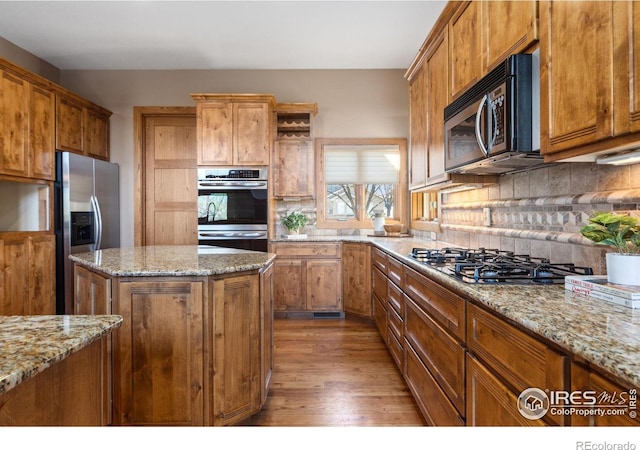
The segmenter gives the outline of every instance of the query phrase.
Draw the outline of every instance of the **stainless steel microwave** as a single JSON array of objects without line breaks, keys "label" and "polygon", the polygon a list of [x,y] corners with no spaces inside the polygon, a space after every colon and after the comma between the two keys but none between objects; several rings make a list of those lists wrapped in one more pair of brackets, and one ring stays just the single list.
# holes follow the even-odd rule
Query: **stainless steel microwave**
[{"label": "stainless steel microwave", "polygon": [[444,114],[445,142],[445,170],[450,173],[495,174],[507,173],[531,168],[543,163],[539,150],[540,135],[539,126],[539,72],[536,55],[526,54],[513,54],[445,108]]}]

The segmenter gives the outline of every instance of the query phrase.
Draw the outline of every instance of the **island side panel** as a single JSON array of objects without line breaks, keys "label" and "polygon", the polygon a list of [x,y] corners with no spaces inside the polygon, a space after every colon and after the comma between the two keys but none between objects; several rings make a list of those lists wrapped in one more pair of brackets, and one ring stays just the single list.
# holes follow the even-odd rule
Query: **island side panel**
[{"label": "island side panel", "polygon": [[105,392],[108,392],[103,363],[107,348],[106,344],[109,336],[105,336],[10,390],[0,395],[0,426],[103,426],[109,424],[109,403]]}]

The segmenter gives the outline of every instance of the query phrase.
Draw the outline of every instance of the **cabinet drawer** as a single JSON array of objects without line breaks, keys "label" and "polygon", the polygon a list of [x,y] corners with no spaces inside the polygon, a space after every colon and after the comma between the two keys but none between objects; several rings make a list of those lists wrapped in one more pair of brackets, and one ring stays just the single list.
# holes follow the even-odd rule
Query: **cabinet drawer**
[{"label": "cabinet drawer", "polygon": [[374,267],[377,267],[382,273],[387,274],[387,263],[388,259],[387,254],[377,248],[372,247],[372,259]]},{"label": "cabinet drawer", "polygon": [[546,424],[541,419],[530,420],[521,415],[517,407],[519,398],[477,360],[471,356],[467,354],[467,390],[468,394],[467,405],[467,426],[541,426]]},{"label": "cabinet drawer", "polygon": [[461,341],[465,341],[465,300],[447,289],[440,286],[423,275],[410,268],[405,265],[404,270],[405,292],[418,306],[428,313],[447,330],[455,336]]},{"label": "cabinet drawer", "polygon": [[387,317],[388,319],[388,325],[390,330],[396,335],[397,339],[401,340],[404,336],[403,325],[403,319],[397,313],[393,308],[389,308]]},{"label": "cabinet drawer", "polygon": [[387,342],[388,327],[387,326],[387,310],[383,302],[379,299],[377,295],[373,294],[373,314],[375,323],[383,341]]},{"label": "cabinet drawer", "polygon": [[433,377],[461,414],[464,415],[465,409],[465,348],[451,337],[446,331],[410,300],[406,300],[405,309],[405,338],[413,348],[416,354],[431,373]]},{"label": "cabinet drawer", "polygon": [[388,278],[401,288],[403,287],[403,264],[399,261],[392,257],[388,257],[387,262],[387,274]]},{"label": "cabinet drawer", "polygon": [[387,289],[388,281],[385,275],[375,266],[372,272],[372,277],[373,291],[383,302],[387,302],[387,295],[388,297]]},{"label": "cabinet drawer", "polygon": [[329,243],[277,243],[273,244],[273,252],[277,254],[280,257],[304,257],[311,258],[315,257],[322,258],[341,258],[341,244],[331,242]]},{"label": "cabinet drawer", "polygon": [[404,302],[403,293],[401,289],[393,283],[388,281],[387,284],[387,291],[388,295],[387,300],[389,304],[396,312],[400,317],[404,317]]},{"label": "cabinet drawer", "polygon": [[405,361],[406,365],[405,374],[405,379],[414,397],[428,424],[434,426],[464,426],[464,420],[439,387],[437,383],[422,363],[411,347],[411,345],[405,344]]},{"label": "cabinet drawer", "polygon": [[401,342],[393,332],[388,332],[387,345],[390,353],[401,373],[404,373],[404,350],[403,346]]},{"label": "cabinet drawer", "polygon": [[[567,357],[555,351],[544,343],[527,334],[487,311],[475,305],[468,304],[468,322],[467,343],[470,351],[476,355],[486,365],[491,368],[508,383],[517,394],[530,387],[553,390],[567,390],[567,371],[568,361]],[[550,419],[556,419],[560,425],[562,417],[553,414]]]}]

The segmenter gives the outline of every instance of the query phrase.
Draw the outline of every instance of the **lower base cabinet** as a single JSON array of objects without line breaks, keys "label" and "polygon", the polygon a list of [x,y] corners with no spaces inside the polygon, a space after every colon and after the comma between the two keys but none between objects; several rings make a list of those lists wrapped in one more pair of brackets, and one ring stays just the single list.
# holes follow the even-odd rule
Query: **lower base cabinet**
[{"label": "lower base cabinet", "polygon": [[81,267],[76,267],[76,297],[87,296],[93,278],[111,282],[111,313],[121,315],[124,323],[112,336],[113,370],[113,425],[202,426],[235,424],[260,411],[265,400],[273,366],[273,348],[272,266],[262,270],[204,277],[116,277],[108,279]]}]

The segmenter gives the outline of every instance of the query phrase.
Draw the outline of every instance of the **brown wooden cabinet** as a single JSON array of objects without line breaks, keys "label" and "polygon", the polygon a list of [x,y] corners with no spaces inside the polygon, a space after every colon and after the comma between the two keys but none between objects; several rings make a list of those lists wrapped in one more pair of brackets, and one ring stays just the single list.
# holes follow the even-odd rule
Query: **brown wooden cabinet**
[{"label": "brown wooden cabinet", "polygon": [[343,288],[344,308],[345,313],[349,313],[368,318],[373,318],[371,289],[372,285],[371,278],[371,249],[369,244],[344,242],[342,246]]},{"label": "brown wooden cabinet", "polygon": [[274,146],[274,155],[272,159],[273,180],[274,184],[273,194],[276,198],[299,197],[313,197],[315,192],[315,178],[313,136],[313,119],[317,112],[317,104],[293,103],[278,103],[275,108],[276,139]]},{"label": "brown wooden cabinet", "polygon": [[521,1],[492,1],[482,2],[482,12],[483,48],[484,52],[483,59],[483,69],[485,73],[489,71],[502,62],[510,55],[519,53],[531,47],[539,39],[538,26],[538,0],[523,0]]},{"label": "brown wooden cabinet", "polygon": [[[595,414],[571,415],[571,426],[640,426],[640,419],[637,415],[638,405],[637,401],[638,387],[624,386],[609,379],[580,363],[574,361],[571,366],[571,391],[576,392],[590,392],[597,400],[598,407],[604,414]],[[592,398],[584,399],[584,403],[592,402]],[[581,407],[590,406],[582,404]],[[616,411],[612,414],[606,413]]]},{"label": "brown wooden cabinet", "polygon": [[109,160],[109,120],[111,112],[69,93],[63,92],[57,92],[56,99],[56,150],[68,151],[103,160]]},{"label": "brown wooden cabinet", "polygon": [[205,363],[204,339],[205,335],[205,316],[208,312],[209,299],[205,280],[194,278],[153,278],[128,280],[117,280],[117,293],[113,300],[113,313],[123,316],[123,324],[113,335],[114,361],[114,386],[113,391],[114,425],[205,425],[204,409]]},{"label": "brown wooden cabinet", "polygon": [[341,243],[291,243],[279,242],[272,245],[271,251],[277,255],[274,265],[274,295],[275,311],[284,312],[343,312]]},{"label": "brown wooden cabinet", "polygon": [[73,313],[77,315],[92,315],[111,314],[111,279],[77,265],[74,265],[74,278],[75,282],[74,291],[74,309]]},{"label": "brown wooden cabinet", "polygon": [[[567,390],[568,366],[568,358],[540,340],[525,333],[492,313],[472,304],[467,304],[467,343],[469,352],[504,381],[516,399],[526,388],[537,388],[543,390]],[[472,397],[467,404],[467,409],[475,415],[475,419],[481,424],[484,420],[495,421],[494,415],[502,415],[503,413],[485,407],[481,404],[475,405]],[[542,418],[546,422],[557,425],[567,424],[566,416],[548,414]],[[504,416],[512,415],[504,410]]]},{"label": "brown wooden cabinet", "polygon": [[640,5],[636,2],[629,2],[615,1],[613,5],[613,12],[614,24],[613,28],[614,38],[613,48],[614,72],[613,106],[615,111],[614,118],[614,135],[621,135],[640,132],[640,51]]},{"label": "brown wooden cabinet", "polygon": [[55,314],[56,310],[55,299],[55,236],[46,234],[17,233],[13,235],[8,234],[0,238],[0,315],[26,315]]},{"label": "brown wooden cabinet", "polygon": [[54,95],[52,91],[32,83],[26,79],[21,74],[10,69],[0,67],[0,174],[51,180],[55,179],[54,148]]},{"label": "brown wooden cabinet", "polygon": [[272,139],[271,126],[271,117],[275,99],[272,95],[232,94],[192,94],[192,98],[196,101],[197,129],[197,159],[198,165],[211,165],[260,166],[269,165]]},{"label": "brown wooden cabinet", "polygon": [[[262,309],[259,299],[260,289],[260,280],[257,275],[235,275],[213,280],[210,286],[212,306],[214,313],[209,313],[212,320],[210,331],[213,340],[209,358],[214,363],[210,373],[212,390],[209,402],[212,406],[210,423],[214,425],[229,425],[250,416],[260,410],[262,395],[262,341],[260,321]],[[194,393],[197,389],[199,396],[202,392],[202,385],[191,388]]]},{"label": "brown wooden cabinet", "polygon": [[450,81],[449,88],[450,98],[454,99],[482,77],[483,73],[482,48],[482,11],[481,6],[483,2],[477,1],[470,1],[461,3],[448,24],[449,53]]},{"label": "brown wooden cabinet", "polygon": [[273,284],[273,263],[268,266],[260,271],[260,279],[261,317],[260,323],[262,324],[261,331],[262,358],[261,405],[265,404],[274,367],[274,323],[273,319],[274,307]]}]

